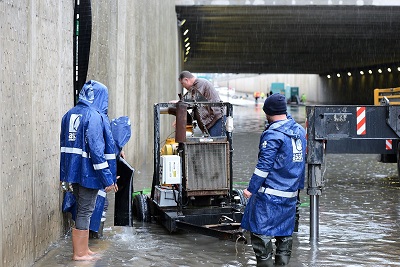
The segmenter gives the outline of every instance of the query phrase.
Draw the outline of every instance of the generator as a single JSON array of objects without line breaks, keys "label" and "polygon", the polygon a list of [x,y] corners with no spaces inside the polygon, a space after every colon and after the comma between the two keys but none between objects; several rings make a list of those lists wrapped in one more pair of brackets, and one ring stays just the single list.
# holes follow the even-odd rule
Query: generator
[{"label": "generator", "polygon": [[[187,102],[179,101],[175,103],[158,103],[154,105],[154,170],[151,191],[150,195],[136,194],[133,203],[134,217],[140,221],[155,221],[160,223],[171,233],[181,230],[195,232],[224,239],[247,242],[240,225],[245,205],[245,200],[242,189],[233,189],[232,153],[233,107],[229,102]],[[222,109],[225,122],[222,131],[225,135],[214,137],[209,136],[206,130],[201,131],[201,122],[195,121],[193,114],[200,107],[216,107]],[[160,133],[161,115],[175,116],[175,138],[168,138],[161,147]]]}]

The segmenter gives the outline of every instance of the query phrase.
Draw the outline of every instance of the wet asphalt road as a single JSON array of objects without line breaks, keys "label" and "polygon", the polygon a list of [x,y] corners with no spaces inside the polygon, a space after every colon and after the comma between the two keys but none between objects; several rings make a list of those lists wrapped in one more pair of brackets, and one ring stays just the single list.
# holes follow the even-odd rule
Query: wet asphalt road
[{"label": "wet asphalt road", "polygon": [[[294,234],[294,241],[292,257],[289,267],[316,266],[400,266],[400,185],[395,164],[385,164],[377,162],[377,155],[327,155],[324,167],[324,177],[325,183],[322,196],[320,197],[319,232],[319,242],[310,242],[309,209],[309,198],[305,191],[301,193],[300,221],[299,232]],[[155,223],[143,223],[135,222],[133,227],[118,227],[112,226],[113,213],[109,211],[103,238],[89,241],[93,250],[101,252],[101,258],[94,262],[74,262],[70,260],[72,252],[70,237],[63,238],[49,249],[48,253],[33,266],[38,267],[49,266],[166,266],[219,266],[223,267],[246,266],[257,266],[251,245],[222,240],[193,233],[170,234],[161,226]],[[264,125],[265,117],[261,107],[249,102],[248,106],[234,106],[234,119],[235,127],[233,145],[235,150],[233,155],[234,177],[234,188],[245,188],[256,164],[259,138]],[[304,125],[305,117],[305,106],[293,106],[288,110],[298,122]],[[112,204],[112,194],[110,198]]]}]

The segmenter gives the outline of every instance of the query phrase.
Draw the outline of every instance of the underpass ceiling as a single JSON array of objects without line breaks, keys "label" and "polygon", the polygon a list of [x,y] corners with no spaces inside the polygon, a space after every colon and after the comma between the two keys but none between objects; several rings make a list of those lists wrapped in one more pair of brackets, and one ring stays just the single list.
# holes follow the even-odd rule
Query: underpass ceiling
[{"label": "underpass ceiling", "polygon": [[359,69],[365,67],[383,66],[400,63],[400,7],[380,6],[176,6],[178,20],[187,19],[181,28],[181,35],[187,28],[190,45],[190,52],[184,64],[184,68],[196,73],[284,73],[319,74]]}]

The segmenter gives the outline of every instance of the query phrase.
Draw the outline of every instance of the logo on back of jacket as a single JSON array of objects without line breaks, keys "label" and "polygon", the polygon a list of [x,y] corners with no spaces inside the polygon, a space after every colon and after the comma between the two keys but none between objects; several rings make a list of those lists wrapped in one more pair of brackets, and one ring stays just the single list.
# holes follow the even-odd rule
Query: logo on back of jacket
[{"label": "logo on back of jacket", "polygon": [[302,144],[301,139],[293,139],[292,137],[291,141],[292,139],[293,156],[293,162],[303,162]]},{"label": "logo on back of jacket", "polygon": [[82,115],[80,114],[71,114],[69,124],[69,130],[68,141],[75,141],[76,139],[76,135],[78,128],[80,124]]}]

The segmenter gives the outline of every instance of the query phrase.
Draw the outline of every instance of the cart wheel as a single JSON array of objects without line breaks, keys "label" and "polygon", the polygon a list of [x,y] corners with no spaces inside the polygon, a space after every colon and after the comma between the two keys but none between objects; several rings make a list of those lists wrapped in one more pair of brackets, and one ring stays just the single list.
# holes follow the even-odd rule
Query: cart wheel
[{"label": "cart wheel", "polygon": [[248,201],[248,200],[245,196],[244,198],[243,190],[241,189],[234,189],[232,190],[233,192],[233,196],[239,196],[240,200],[240,204],[244,205],[245,206],[247,205]]},{"label": "cart wheel", "polygon": [[150,208],[148,203],[148,199],[147,195],[140,194],[136,194],[133,200],[133,205],[132,209],[133,211],[133,215],[138,221],[143,222],[150,222],[151,220]]}]

